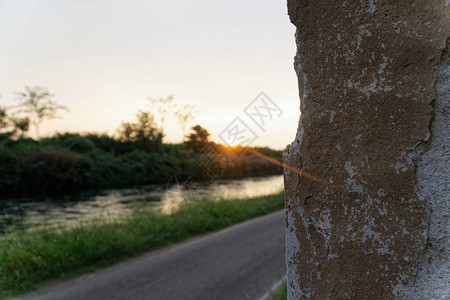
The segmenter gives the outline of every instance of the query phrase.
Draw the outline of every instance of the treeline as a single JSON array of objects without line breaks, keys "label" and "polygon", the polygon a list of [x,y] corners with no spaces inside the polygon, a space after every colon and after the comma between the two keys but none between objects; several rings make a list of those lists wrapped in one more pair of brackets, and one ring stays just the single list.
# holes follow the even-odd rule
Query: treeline
[{"label": "treeline", "polygon": [[[194,116],[194,107],[187,105],[180,107],[173,103],[173,97],[149,99],[151,105],[149,110],[138,110],[135,121],[122,123],[114,136],[103,134],[56,133],[53,137],[39,138],[39,125],[45,120],[57,117],[56,112],[68,109],[59,105],[53,100],[53,96],[45,89],[37,87],[32,88],[26,87],[25,92],[19,94],[19,104],[9,109],[0,107],[0,196],[59,192],[91,188],[121,186],[168,182],[175,176],[180,180],[186,179],[203,180],[214,178],[237,178],[281,174],[282,168],[278,162],[282,162],[282,152],[266,148],[250,148],[243,150],[238,147],[232,148],[210,142],[208,131],[199,125],[193,126],[187,135],[185,131]],[[184,142],[179,144],[167,144],[163,143],[165,121],[175,118],[183,132]],[[26,136],[31,124],[36,130],[36,140]],[[215,153],[208,152],[208,147],[214,149]]]},{"label": "treeline", "polygon": [[[196,180],[205,180],[210,179],[211,174],[207,172],[198,160],[199,155],[189,142],[178,144],[163,144],[162,149],[158,149],[158,143],[151,146],[138,140],[134,141],[121,140],[104,134],[89,134],[85,135],[65,133],[48,138],[43,138],[38,141],[30,138],[10,139],[5,139],[0,142],[0,195],[23,194],[66,191],[102,187],[114,187],[143,184],[168,182],[175,174],[180,179],[190,176]],[[249,151],[245,151],[238,155],[226,150],[225,146],[220,146],[227,159],[217,162],[222,165],[222,171],[211,170],[212,175],[222,178],[239,178],[249,176],[258,176],[274,174],[281,174],[282,168]],[[266,148],[254,148],[260,152],[281,162],[281,151],[277,151]]]}]

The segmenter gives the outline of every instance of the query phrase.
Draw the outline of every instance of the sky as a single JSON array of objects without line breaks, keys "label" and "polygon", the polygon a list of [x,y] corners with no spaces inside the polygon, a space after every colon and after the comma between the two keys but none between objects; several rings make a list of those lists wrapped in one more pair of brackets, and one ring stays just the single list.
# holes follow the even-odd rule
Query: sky
[{"label": "sky", "polygon": [[[282,149],[294,139],[300,112],[296,75],[293,66],[295,52],[294,27],[287,16],[286,1],[276,0],[186,0],[108,1],[90,0],[56,0],[50,1],[0,0],[0,106],[7,107],[17,103],[15,92],[24,91],[24,86],[38,86],[46,88],[53,94],[56,102],[69,108],[69,112],[60,112],[61,119],[45,121],[40,128],[41,136],[47,136],[59,132],[104,132],[114,134],[122,121],[133,121],[138,110],[150,108],[148,98],[174,96],[174,103],[180,106],[187,104],[195,106],[197,113],[191,125],[199,124],[211,132],[213,140],[220,141],[221,135],[237,117],[254,132],[256,137],[252,142],[252,146],[267,146]],[[271,118],[266,118],[264,128],[259,127],[243,111],[263,91],[280,110]],[[181,128],[174,118],[166,122],[166,142],[179,142],[182,138]],[[33,136],[33,129],[28,133]]]}]

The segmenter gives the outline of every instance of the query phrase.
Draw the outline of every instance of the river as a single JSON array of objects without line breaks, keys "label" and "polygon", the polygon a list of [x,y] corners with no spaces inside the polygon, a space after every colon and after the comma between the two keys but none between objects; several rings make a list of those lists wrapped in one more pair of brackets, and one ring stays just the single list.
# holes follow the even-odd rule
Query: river
[{"label": "river", "polygon": [[13,199],[0,199],[0,233],[8,232],[23,228],[58,225],[71,226],[95,219],[115,218],[148,208],[165,213],[169,213],[181,206],[191,205],[203,198],[212,200],[237,198],[242,199],[277,193],[283,190],[283,179],[281,175],[266,177],[248,178],[237,180],[221,180],[206,182],[179,181],[175,175],[168,184],[149,185],[119,189],[111,189],[70,194],[62,196],[42,197],[25,197]]}]

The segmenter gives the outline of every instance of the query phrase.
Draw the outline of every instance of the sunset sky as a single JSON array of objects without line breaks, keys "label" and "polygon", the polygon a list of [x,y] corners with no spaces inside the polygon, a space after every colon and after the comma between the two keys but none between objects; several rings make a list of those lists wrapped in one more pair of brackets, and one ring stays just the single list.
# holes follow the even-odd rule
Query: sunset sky
[{"label": "sunset sky", "polygon": [[[46,87],[54,95],[57,102],[67,106],[71,111],[59,113],[62,119],[45,122],[40,129],[43,136],[59,131],[115,133],[122,121],[132,121],[137,110],[148,108],[147,97],[164,97],[174,94],[174,102],[179,105],[190,104],[195,106],[199,113],[191,125],[199,124],[211,131],[214,140],[236,117],[240,117],[259,137],[251,144],[281,149],[294,139],[299,115],[299,104],[296,75],[293,69],[293,58],[295,54],[294,27],[289,21],[286,10],[286,1],[236,0],[221,1],[209,0],[108,1],[80,0],[64,1],[0,0],[0,106],[10,106],[15,104],[15,91],[23,91],[25,85]],[[283,111],[282,116],[268,121],[263,132],[244,114],[244,109],[263,90]],[[166,141],[177,142],[181,141],[181,129],[173,118],[166,130]]]}]

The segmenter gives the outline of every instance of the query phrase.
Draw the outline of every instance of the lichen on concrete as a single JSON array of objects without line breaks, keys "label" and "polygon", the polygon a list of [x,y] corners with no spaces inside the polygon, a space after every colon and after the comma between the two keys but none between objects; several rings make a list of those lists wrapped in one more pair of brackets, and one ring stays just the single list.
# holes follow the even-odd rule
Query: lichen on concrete
[{"label": "lichen on concrete", "polygon": [[294,65],[298,77],[301,102],[301,115],[295,141],[285,150],[284,161],[290,167],[285,169],[286,208],[287,212],[287,240],[288,292],[290,299],[341,299],[441,298],[449,295],[449,159],[449,84],[447,48],[450,25],[450,9],[443,1],[362,1],[288,0],[288,10],[292,23],[297,26],[296,40],[298,49]]}]

